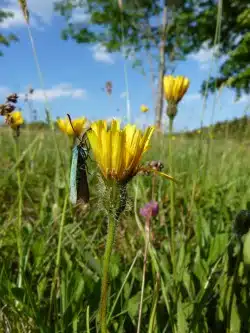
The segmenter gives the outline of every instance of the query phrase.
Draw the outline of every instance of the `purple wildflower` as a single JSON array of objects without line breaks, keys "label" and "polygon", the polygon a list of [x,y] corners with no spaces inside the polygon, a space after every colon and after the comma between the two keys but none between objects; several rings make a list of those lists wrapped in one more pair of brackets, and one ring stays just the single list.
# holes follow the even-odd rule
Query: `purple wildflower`
[{"label": "purple wildflower", "polygon": [[149,218],[157,215],[159,211],[159,206],[157,202],[155,201],[150,201],[150,202],[145,205],[145,206],[140,209],[140,215],[145,216],[143,217],[147,217]]}]

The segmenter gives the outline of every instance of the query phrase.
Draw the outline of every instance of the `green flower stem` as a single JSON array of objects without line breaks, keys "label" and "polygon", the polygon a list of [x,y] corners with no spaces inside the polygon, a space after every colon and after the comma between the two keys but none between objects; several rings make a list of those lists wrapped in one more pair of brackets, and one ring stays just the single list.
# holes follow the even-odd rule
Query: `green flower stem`
[{"label": "green flower stem", "polygon": [[104,256],[103,267],[103,271],[102,282],[101,291],[100,312],[101,333],[106,333],[107,331],[107,322],[106,318],[107,310],[107,298],[108,294],[109,276],[109,265],[112,251],[113,245],[115,239],[116,223],[117,222],[115,218],[111,216],[109,217],[108,230],[106,244]]},{"label": "green flower stem", "polygon": [[[116,226],[118,221],[121,214],[125,208],[127,195],[126,190],[126,185],[112,184],[110,206],[108,220],[108,229],[104,256],[103,265],[102,284],[101,289],[100,312],[100,319],[101,333],[107,333],[107,304],[109,281],[109,268],[112,251],[113,245],[115,240]],[[119,205],[117,209],[114,209],[115,205],[117,201],[119,201]]]}]

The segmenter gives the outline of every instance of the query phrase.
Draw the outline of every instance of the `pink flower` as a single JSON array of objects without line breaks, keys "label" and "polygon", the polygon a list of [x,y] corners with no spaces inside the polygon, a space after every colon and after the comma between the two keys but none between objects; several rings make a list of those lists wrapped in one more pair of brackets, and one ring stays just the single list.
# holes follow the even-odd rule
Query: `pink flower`
[{"label": "pink flower", "polygon": [[149,218],[157,215],[159,211],[159,206],[157,202],[155,201],[150,201],[150,202],[146,204],[143,208],[140,209],[140,215],[142,216],[147,217]]}]

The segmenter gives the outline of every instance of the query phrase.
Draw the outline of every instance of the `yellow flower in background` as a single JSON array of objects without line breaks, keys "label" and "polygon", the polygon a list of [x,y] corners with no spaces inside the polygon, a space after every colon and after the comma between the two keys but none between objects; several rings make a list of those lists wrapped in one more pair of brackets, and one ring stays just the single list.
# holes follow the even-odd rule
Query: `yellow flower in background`
[{"label": "yellow flower in background", "polygon": [[167,75],[169,76],[165,76],[163,81],[165,97],[168,103],[177,104],[179,103],[188,89],[190,83],[189,79],[183,76],[177,76],[175,77],[171,75]]},{"label": "yellow flower in background", "polygon": [[23,119],[21,111],[13,111],[5,116],[5,121],[12,129],[16,129],[21,125],[24,123],[24,119]]},{"label": "yellow flower in background", "polygon": [[[140,164],[143,154],[149,149],[150,140],[154,130],[153,126],[149,127],[143,132],[134,125],[128,123],[122,130],[120,127],[120,122],[114,119],[108,129],[107,122],[103,120],[99,120],[91,125],[91,130],[87,132],[87,134],[94,156],[105,179],[110,180],[116,180],[117,182],[124,183],[128,181],[138,173],[139,171],[144,170],[155,172],[155,170],[147,168],[143,168]],[[158,172],[160,174],[165,176],[169,179],[173,178],[162,173]]]},{"label": "yellow flower in background", "polygon": [[[72,126],[68,118],[67,117],[64,119],[60,119],[62,118],[57,119],[57,124],[60,130],[70,136],[80,136],[83,131],[85,126],[87,122],[87,120],[85,117],[79,118],[72,120]],[[73,125],[73,129],[72,127]]]},{"label": "yellow flower in background", "polygon": [[140,108],[141,112],[144,112],[145,113],[149,111],[149,109],[146,105],[142,104]]},{"label": "yellow flower in background", "polygon": [[175,136],[172,136],[172,139],[173,141],[177,139],[176,138]]},{"label": "yellow flower in background", "polygon": [[214,134],[210,132],[209,135],[210,139],[214,139],[216,137],[213,135]]}]

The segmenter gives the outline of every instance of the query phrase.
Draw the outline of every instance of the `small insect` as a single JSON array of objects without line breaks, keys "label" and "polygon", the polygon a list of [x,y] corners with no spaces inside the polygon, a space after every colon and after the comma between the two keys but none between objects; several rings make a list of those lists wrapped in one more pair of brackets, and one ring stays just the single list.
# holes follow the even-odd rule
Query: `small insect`
[{"label": "small insect", "polygon": [[[72,151],[72,156],[70,176],[70,200],[72,204],[76,204],[78,202],[88,203],[89,199],[89,190],[87,176],[87,167],[86,163],[89,153],[89,147],[86,140],[86,134],[90,129],[86,130],[81,139],[78,138],[80,142],[78,145],[75,145]],[[70,115],[67,115],[71,124],[73,131],[74,129],[71,120]]]}]

